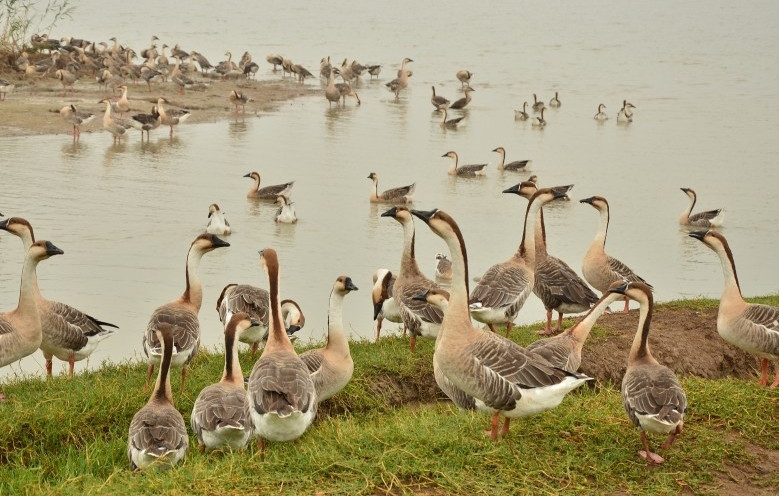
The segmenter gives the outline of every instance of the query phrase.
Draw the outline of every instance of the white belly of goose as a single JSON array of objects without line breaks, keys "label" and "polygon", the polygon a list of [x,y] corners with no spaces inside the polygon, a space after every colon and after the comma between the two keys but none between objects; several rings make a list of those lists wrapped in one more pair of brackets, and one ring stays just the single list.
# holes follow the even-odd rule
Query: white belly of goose
[{"label": "white belly of goose", "polygon": [[[552,409],[559,405],[567,394],[591,379],[585,376],[576,377],[568,376],[561,382],[555,385],[535,388],[524,388],[517,386],[520,391],[522,396],[516,403],[515,409],[503,411],[504,416],[510,418],[518,418],[536,414]],[[480,411],[491,413],[495,413],[497,410],[491,408],[486,405],[480,400],[476,399],[476,408]]]},{"label": "white belly of goose", "polygon": [[[190,358],[193,352],[192,348],[180,350],[174,344],[171,362],[171,367],[179,367],[184,365]],[[162,348],[154,348],[152,349],[147,349],[148,361],[156,366],[160,365],[162,357]]]},{"label": "white belly of goose", "polygon": [[88,337],[88,340],[85,346],[78,350],[74,350],[54,345],[46,346],[42,344],[41,349],[45,354],[49,354],[62,361],[69,361],[70,357],[73,356],[75,361],[80,361],[90,356],[94,351],[99,343],[104,339],[112,335],[115,332],[111,331]]},{"label": "white belly of goose", "polygon": [[259,414],[252,408],[251,415],[254,426],[254,433],[258,436],[273,441],[288,441],[296,439],[304,433],[313,420],[317,409],[312,407],[306,412],[295,411],[288,415],[283,417],[274,412],[273,413]]},{"label": "white belly of goose", "polygon": [[184,457],[186,453],[186,449],[177,449],[169,450],[159,447],[159,451],[139,450],[135,448],[131,448],[130,456],[135,466],[142,470],[154,464],[161,469],[168,469],[178,464]]},{"label": "white belly of goose", "polygon": [[[239,336],[239,341],[243,343],[252,344],[260,341],[267,332],[268,330],[268,326],[263,324],[255,326],[252,326],[241,332]],[[229,319],[225,320],[229,322]]]},{"label": "white belly of goose", "polygon": [[213,431],[202,430],[201,433],[203,443],[207,449],[213,449],[220,448],[227,446],[235,450],[239,450],[246,446],[252,434],[251,430],[247,430],[242,427],[236,426],[222,426]]},{"label": "white belly of goose", "polygon": [[431,338],[435,339],[438,335],[441,325],[439,324],[422,321],[419,328],[420,335],[427,338]]},{"label": "white belly of goose", "polygon": [[389,298],[383,302],[382,307],[381,314],[383,318],[392,322],[397,323],[402,323],[402,317],[397,303],[394,298]]},{"label": "white belly of goose", "polygon": [[479,322],[487,324],[496,324],[505,323],[508,321],[505,308],[495,307],[483,307],[479,302],[470,306],[470,311],[473,318]]},{"label": "white belly of goose", "polygon": [[674,431],[679,423],[664,422],[658,419],[656,415],[641,414],[637,413],[635,414],[641,428],[645,431],[658,434],[667,434]]}]

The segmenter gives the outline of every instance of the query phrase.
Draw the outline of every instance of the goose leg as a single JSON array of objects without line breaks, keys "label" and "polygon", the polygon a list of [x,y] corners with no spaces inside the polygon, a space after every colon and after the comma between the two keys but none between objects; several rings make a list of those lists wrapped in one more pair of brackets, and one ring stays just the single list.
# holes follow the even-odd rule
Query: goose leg
[{"label": "goose leg", "polygon": [[506,330],[505,337],[508,338],[509,336],[510,331],[512,327],[513,322],[508,322],[506,326]]},{"label": "goose leg", "polygon": [[181,383],[180,390],[183,394],[184,390],[185,382],[188,371],[188,365],[185,364],[182,369],[181,376]]},{"label": "goose leg", "polygon": [[410,349],[411,353],[414,353],[415,352],[416,340],[416,335],[415,335],[412,333],[410,337]]},{"label": "goose leg", "polygon": [[499,417],[499,412],[492,415],[490,423],[490,429],[484,432],[485,435],[489,436],[491,440],[495,441],[498,435]]},{"label": "goose leg", "polygon": [[773,383],[771,384],[770,388],[773,389],[779,386],[779,361],[777,361],[777,369],[775,379]]},{"label": "goose leg", "polygon": [[510,423],[511,419],[507,417],[504,421],[503,427],[501,430],[500,435],[504,437],[508,435],[509,431]]},{"label": "goose leg", "polygon": [[625,304],[624,308],[623,313],[629,313],[629,300],[626,296],[624,299],[625,300]]},{"label": "goose leg", "polygon": [[489,323],[487,325],[491,332],[492,331],[494,333],[496,332],[494,327],[493,324]]},{"label": "goose leg", "polygon": [[765,387],[768,383],[768,361],[766,358],[762,358],[761,361],[761,374],[760,385]]},{"label": "goose leg", "polygon": [[682,433],[683,428],[683,424],[681,422],[672,433],[671,432],[665,441],[661,446],[661,449],[665,450],[669,449],[671,445],[675,442],[676,438]]},{"label": "goose leg", "polygon": [[557,333],[563,330],[562,319],[563,321],[563,313],[558,311],[558,320],[557,325],[553,332]]},{"label": "goose leg", "polygon": [[542,330],[537,331],[538,336],[539,335],[552,335],[553,333],[551,327],[552,309],[547,309],[546,314],[546,324],[544,329]]},{"label": "goose leg", "polygon": [[52,377],[53,361],[52,358],[47,358],[45,364],[46,371],[47,375],[47,379],[48,378]]},{"label": "goose leg", "polygon": [[251,349],[251,356],[254,357],[259,347],[259,342],[256,342],[252,344]]},{"label": "goose leg", "polygon": [[378,317],[377,319],[377,323],[376,338],[375,342],[378,343],[380,336],[380,332],[383,321],[383,319],[382,317]]},{"label": "goose leg", "polygon": [[647,436],[645,432],[641,430],[641,438],[644,450],[638,452],[639,456],[647,461],[647,463],[651,465],[656,464],[660,464],[664,462],[664,459],[659,455],[655,453],[651,452],[650,448],[649,448]]},{"label": "goose leg", "polygon": [[69,369],[69,371],[68,376],[72,378],[74,374],[74,369],[75,357],[71,354],[68,359]]}]

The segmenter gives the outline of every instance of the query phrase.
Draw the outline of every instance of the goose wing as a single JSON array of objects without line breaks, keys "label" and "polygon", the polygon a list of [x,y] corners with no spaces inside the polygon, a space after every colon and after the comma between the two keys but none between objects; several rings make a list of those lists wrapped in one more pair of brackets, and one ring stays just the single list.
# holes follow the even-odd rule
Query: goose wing
[{"label": "goose wing", "polygon": [[[403,283],[399,291],[398,291],[402,305],[401,311],[404,309],[423,321],[438,324],[442,323],[443,317],[443,310],[424,301],[416,300],[413,297],[426,292],[430,289],[438,287],[435,283],[425,278],[421,278],[411,281],[407,281]],[[395,290],[399,290],[396,286]]]},{"label": "goose wing", "polygon": [[534,291],[544,303],[547,308],[556,308],[562,304],[580,304],[584,306],[588,306],[598,301],[598,297],[573,269],[560,259],[550,256],[536,267]]},{"label": "goose wing", "polygon": [[146,333],[144,337],[144,352],[148,355],[148,350],[160,350],[161,346],[154,330],[162,323],[166,323],[173,327],[173,337],[174,353],[181,352],[181,350],[194,350],[191,354],[190,358],[195,355],[199,346],[199,323],[197,315],[187,308],[180,305],[170,304],[158,308],[152,315],[148,324]]},{"label": "goose wing", "polygon": [[608,267],[615,275],[615,280],[620,279],[629,282],[642,282],[648,284],[651,288],[652,286],[639,276],[625,264],[614,257],[608,256],[607,258]]},{"label": "goose wing", "polygon": [[513,161],[508,163],[503,165],[505,170],[510,170],[514,171],[526,168],[531,162],[531,160],[522,160],[518,161]]},{"label": "goose wing", "polygon": [[275,200],[276,196],[283,193],[292,187],[295,181],[291,181],[291,182],[263,187],[258,189],[258,194],[261,196],[266,196]]},{"label": "goose wing", "polygon": [[248,386],[248,395],[251,407],[259,414],[274,413],[280,416],[286,416],[296,411],[305,413],[311,408],[315,408],[315,388],[309,372],[306,366],[296,354],[277,352],[261,356],[255,364],[250,376]]},{"label": "goose wing", "polygon": [[68,305],[57,302],[51,302],[50,310],[44,319],[48,328],[47,339],[57,346],[71,350],[79,350],[88,344],[88,338],[100,335],[110,335],[116,331],[100,327],[105,326],[117,328],[116,325],[100,321]]},{"label": "goose wing", "polygon": [[526,350],[534,353],[542,357],[554,366],[570,372],[576,372],[581,364],[581,355],[576,353],[574,348],[570,340],[565,339],[565,335],[560,335],[538,340],[526,346]]},{"label": "goose wing", "polygon": [[657,364],[629,368],[623,379],[622,388],[623,406],[634,425],[639,426],[638,415],[645,416],[652,416],[660,422],[671,424],[679,423],[687,409],[687,402],[685,393],[673,372],[667,367]]},{"label": "goose wing", "polygon": [[203,389],[196,400],[190,421],[192,429],[198,439],[202,440],[201,430],[212,431],[225,427],[231,427],[248,431],[251,430],[251,420],[246,392],[242,387],[213,384]]},{"label": "goose wing", "polygon": [[469,300],[470,304],[480,303],[482,307],[490,308],[507,307],[520,307],[532,291],[534,279],[533,274],[517,264],[503,262],[492,266],[485,273],[472,291]]},{"label": "goose wing", "polygon": [[415,183],[409,185],[390,189],[386,190],[381,193],[380,197],[385,200],[400,200],[404,199],[404,197],[413,193],[415,189]]},{"label": "goose wing", "polygon": [[224,323],[229,319],[228,314],[243,312],[247,313],[249,317],[267,326],[269,321],[269,294],[266,290],[249,285],[242,285],[232,284],[227,286],[223,289],[222,294],[217,302],[217,309],[220,319]]},{"label": "goose wing", "polygon": [[779,355],[779,308],[762,304],[750,304],[744,312],[742,316],[754,326],[751,333],[755,342],[761,349],[768,353],[775,355]]},{"label": "goose wing", "polygon": [[311,374],[313,378],[321,368],[324,362],[324,357],[321,350],[316,349],[314,350],[310,350],[300,355],[300,358],[306,366]]},{"label": "goose wing", "polygon": [[716,210],[705,211],[696,213],[689,216],[689,223],[692,223],[702,221],[711,221],[722,213],[722,209],[714,209]]},{"label": "goose wing", "polygon": [[132,449],[160,456],[172,451],[184,450],[188,448],[188,437],[185,423],[181,414],[172,405],[162,408],[158,406],[154,407],[147,405],[134,415],[129,428],[128,455]]}]

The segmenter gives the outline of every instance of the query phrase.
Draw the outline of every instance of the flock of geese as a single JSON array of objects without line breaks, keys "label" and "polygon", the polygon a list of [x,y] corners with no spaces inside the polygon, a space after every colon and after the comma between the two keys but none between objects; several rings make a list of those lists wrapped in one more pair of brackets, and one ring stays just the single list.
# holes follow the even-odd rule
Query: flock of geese
[{"label": "flock of geese", "polygon": [[[594,323],[612,302],[635,300],[639,305],[639,320],[621,387],[624,409],[641,436],[640,456],[652,465],[665,460],[650,447],[647,432],[666,436],[661,448],[668,449],[682,432],[687,405],[686,394],[672,371],[658,362],[650,351],[649,338],[654,301],[650,284],[605,249],[610,215],[608,199],[595,195],[579,201],[596,209],[600,222],[582,263],[582,278],[566,263],[548,252],[543,207],[552,202],[570,200],[571,184],[541,189],[535,176],[502,191],[528,199],[518,250],[488,268],[471,289],[466,240],[455,219],[443,210],[410,210],[416,184],[379,191],[377,174],[372,171],[369,201],[393,205],[380,215],[395,220],[403,230],[399,270],[377,269],[371,294],[378,341],[384,319],[399,323],[409,335],[411,353],[419,337],[435,339],[433,366],[437,386],[460,408],[489,414],[491,440],[508,433],[511,419],[542,413],[559,405],[567,394],[592,379],[580,373],[582,347]],[[302,436],[314,421],[319,403],[340,392],[352,378],[354,366],[343,324],[343,298],[357,289],[349,275],[338,276],[330,291],[326,346],[298,355],[293,345],[294,335],[306,322],[297,302],[281,298],[279,258],[274,248],[259,250],[260,264],[267,276],[268,290],[247,284],[227,284],[215,305],[224,328],[225,362],[221,380],[200,391],[189,420],[200,450],[244,448],[254,437],[264,450],[264,441],[288,442]],[[219,205],[211,204],[207,229],[193,240],[186,254],[184,293],[154,310],[140,339],[147,362],[147,385],[158,368],[150,400],[133,416],[128,429],[127,455],[131,469],[174,465],[183,460],[190,444],[184,417],[175,407],[170,377],[172,367],[181,368],[181,390],[185,389],[188,367],[200,348],[199,312],[204,300],[199,268],[205,254],[231,245],[218,236],[230,235],[231,227]],[[71,376],[76,362],[88,357],[116,327],[68,305],[43,298],[36,276],[37,263],[64,252],[49,241],[36,239],[31,222],[17,216],[1,219],[0,228],[20,238],[25,252],[17,307],[0,315],[0,367],[42,349],[51,376],[53,356],[68,363]],[[716,230],[723,222],[722,210],[692,213],[697,197],[691,188],[681,188],[690,201],[678,223],[697,229],[688,234],[715,252],[721,262],[725,281],[716,326],[724,340],[762,359],[760,385],[768,385],[768,361],[779,359],[779,308],[743,301],[733,255],[725,237]],[[77,62],[100,72],[113,70],[127,78],[148,76],[152,70],[177,82],[176,74],[185,59],[196,60],[203,72],[213,68],[198,52],[184,53],[177,44],[170,52],[177,64],[166,73],[159,70],[167,45],[157,54],[155,36],[141,55],[146,61],[137,73],[123,65],[101,67],[132,59],[132,53],[117,43],[98,52],[95,44],[68,38],[52,46],[52,66],[40,71],[28,62],[24,70],[32,74],[60,73],[64,91],[74,86],[65,76]],[[523,348],[508,338],[513,323],[531,293],[538,295],[546,310],[545,338]],[[329,59],[322,59],[321,73],[327,80],[325,96],[332,106],[351,96],[360,101],[350,82],[366,69],[373,77],[381,68],[344,61],[339,68],[331,66]],[[426,277],[415,258],[415,217],[446,243],[449,253],[436,255],[435,281]],[[279,202],[276,222],[295,222],[290,195],[294,182],[262,187],[259,172],[244,175],[253,181],[246,198]],[[118,81],[112,86],[123,93],[116,101],[106,98],[103,125],[118,141],[127,131],[120,122],[127,111],[127,83]],[[134,118],[146,132],[160,125],[175,126],[187,117],[164,108],[167,100],[160,97],[145,124]],[[452,104],[433,90],[431,103],[446,116],[446,110],[470,104],[472,72],[464,70],[456,73],[466,96]],[[456,151],[443,154],[452,161],[448,173],[455,176],[483,176],[487,164],[460,165]],[[396,97],[409,85],[411,58],[404,58],[396,78],[386,84]],[[78,137],[81,125],[93,118],[71,105],[59,111]],[[238,356],[238,341],[250,345],[253,357],[265,343],[245,381]],[[251,59],[233,67],[230,53],[222,76],[252,77],[257,70]],[[303,81],[311,72],[276,54],[266,60]],[[525,172],[530,160],[505,162],[506,150],[497,146],[501,170]],[[562,329],[563,314],[587,312],[570,329]],[[625,100],[616,120],[630,122],[635,106]],[[533,111],[540,114],[534,122],[543,127],[545,104],[534,95]],[[229,96],[236,110],[250,100],[236,90]],[[607,120],[602,103],[594,119]],[[548,106],[561,106],[557,92]],[[770,388],[779,387],[779,367]],[[517,118],[528,119],[525,103]],[[557,326],[552,329],[552,315],[558,312]],[[57,69],[65,55],[72,61]]]}]

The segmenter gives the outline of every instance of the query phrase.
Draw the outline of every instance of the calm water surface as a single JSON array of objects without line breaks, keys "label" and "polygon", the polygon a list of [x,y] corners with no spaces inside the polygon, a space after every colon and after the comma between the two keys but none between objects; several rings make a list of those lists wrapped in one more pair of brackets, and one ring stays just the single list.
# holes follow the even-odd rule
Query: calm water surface
[{"label": "calm water surface", "polygon": [[[377,267],[397,268],[401,249],[401,226],[379,215],[388,207],[370,205],[368,172],[378,172],[381,189],[417,182],[416,209],[445,208],[464,230],[473,275],[513,254],[521,237],[525,199],[499,193],[530,174],[497,173],[495,146],[505,146],[509,160],[530,158],[543,186],[574,183],[574,200],[598,194],[610,200],[612,214],[607,249],[655,285],[657,300],[719,295],[723,279],[716,256],[680,230],[676,220],[688,202],[680,186],[697,189],[700,209],[726,208],[725,234],[731,242],[745,295],[777,292],[776,264],[772,262],[779,231],[776,226],[779,86],[777,4],[757,1],[745,7],[727,1],[616,4],[612,2],[491,2],[489,9],[473,9],[473,2],[394,2],[391,6],[341,2],[261,5],[248,12],[245,2],[224,1],[220,10],[191,4],[183,14],[176,5],[141,0],[123,5],[115,23],[106,24],[100,2],[84,0],[73,20],[59,26],[54,33],[100,40],[114,36],[136,48],[146,46],[151,35],[203,52],[214,64],[229,49],[238,57],[247,49],[261,65],[260,80],[280,79],[263,61],[266,53],[279,52],[317,73],[321,56],[384,64],[379,81],[363,79],[358,89],[363,105],[331,110],[321,94],[284,103],[276,113],[208,124],[181,126],[172,140],[160,129],[148,146],[134,136],[117,147],[106,133],[85,133],[75,146],[67,135],[0,139],[2,180],[1,213],[29,218],[39,238],[53,240],[66,254],[42,263],[38,271],[42,293],[122,327],[90,359],[89,366],[141,356],[141,337],[152,309],[179,296],[184,288],[184,259],[190,243],[205,226],[208,204],[219,203],[235,229],[229,247],[205,255],[201,268],[205,299],[200,313],[203,344],[216,347],[223,339],[214,303],[223,285],[234,282],[268,286],[256,251],[274,246],[280,254],[282,296],[298,299],[308,319],[301,338],[319,340],[324,335],[329,291],[337,275],[349,274],[361,290],[346,299],[345,325],[354,338],[374,336],[370,297],[371,275]],[[596,210],[574,201],[547,209],[549,251],[577,269],[598,225]],[[293,196],[300,220],[296,226],[274,224],[274,206],[246,201],[250,181],[242,175],[258,169],[266,185],[295,179]],[[429,102],[431,84],[451,100],[462,96],[455,72],[463,67],[473,71],[474,98],[461,129],[444,132]],[[0,309],[16,306],[22,251],[20,240],[0,235]],[[513,119],[513,111],[536,93],[547,102],[557,90],[564,105],[547,113],[548,126],[541,132]],[[446,175],[448,150],[458,151],[462,163],[493,162],[486,179],[453,179]],[[418,222],[417,255],[423,271],[432,276],[435,253],[447,251],[443,242]],[[405,56],[413,58],[411,85],[397,102],[384,87]],[[0,373],[43,372],[43,359],[38,352]],[[625,97],[638,107],[633,124],[617,126],[615,115]],[[536,322],[544,316],[542,304],[532,296],[517,321]],[[598,103],[605,103],[611,119],[602,125],[592,120]]]}]

